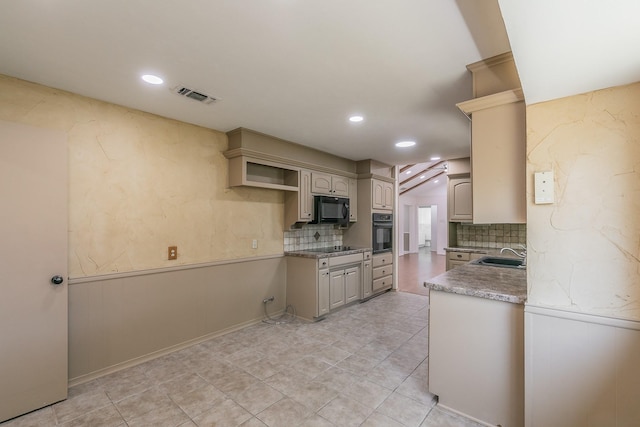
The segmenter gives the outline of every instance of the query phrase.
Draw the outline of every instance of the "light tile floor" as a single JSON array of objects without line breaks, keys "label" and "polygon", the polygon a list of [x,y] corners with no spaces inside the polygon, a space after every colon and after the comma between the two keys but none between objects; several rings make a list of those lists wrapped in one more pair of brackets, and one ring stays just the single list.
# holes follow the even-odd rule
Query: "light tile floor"
[{"label": "light tile floor", "polygon": [[409,293],[389,292],[364,303],[351,306],[330,315],[323,321],[311,323],[296,320],[292,323],[275,325],[260,323],[72,388],[67,400],[4,423],[1,427],[36,426],[270,426],[366,426],[475,427],[479,425],[435,408],[435,398],[427,390],[428,297]]}]

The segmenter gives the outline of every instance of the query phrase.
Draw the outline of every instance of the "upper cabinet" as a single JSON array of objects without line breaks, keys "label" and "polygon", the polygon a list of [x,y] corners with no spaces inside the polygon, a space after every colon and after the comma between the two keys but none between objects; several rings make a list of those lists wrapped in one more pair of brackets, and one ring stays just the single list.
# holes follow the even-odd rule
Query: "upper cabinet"
[{"label": "upper cabinet", "polygon": [[472,201],[472,188],[471,179],[469,175],[466,176],[453,178],[449,178],[448,183],[448,205],[449,221],[454,222],[471,222],[473,218]]},{"label": "upper cabinet", "polygon": [[372,179],[372,209],[385,210],[393,210],[394,200],[394,184],[390,182],[384,181],[377,179]]},{"label": "upper cabinet", "polygon": [[[456,105],[472,119],[471,153],[472,222],[478,224],[505,223],[526,223],[526,192],[525,188],[526,138],[524,97],[520,88],[504,89],[519,83],[512,57],[509,53],[468,66],[474,74],[474,93],[485,93],[491,90],[503,89],[501,92],[485,95]],[[497,72],[486,72],[496,67]]]},{"label": "upper cabinet", "polygon": [[229,159],[229,186],[249,186],[292,191],[298,191],[298,169],[284,164],[254,158],[247,156],[240,156]]},{"label": "upper cabinet", "polygon": [[299,173],[299,186],[297,192],[289,192],[285,193],[285,224],[290,225],[299,222],[310,222],[313,218],[313,197],[311,194],[311,171],[303,169]]},{"label": "upper cabinet", "polygon": [[334,196],[349,197],[349,178],[320,172],[312,172],[311,192],[315,194],[330,195]]},{"label": "upper cabinet", "polygon": [[289,228],[295,224],[313,221],[313,196],[317,194],[343,197],[352,199],[351,203],[350,222],[357,222],[357,180],[359,176],[356,162],[318,150],[244,128],[238,128],[227,133],[229,149],[223,153],[228,160],[229,170],[229,187],[245,186],[265,188],[285,191],[285,227]]},{"label": "upper cabinet", "polygon": [[350,222],[356,222],[357,220],[358,205],[357,190],[357,180],[353,178],[349,178],[349,197],[350,201],[349,205],[350,211]]}]

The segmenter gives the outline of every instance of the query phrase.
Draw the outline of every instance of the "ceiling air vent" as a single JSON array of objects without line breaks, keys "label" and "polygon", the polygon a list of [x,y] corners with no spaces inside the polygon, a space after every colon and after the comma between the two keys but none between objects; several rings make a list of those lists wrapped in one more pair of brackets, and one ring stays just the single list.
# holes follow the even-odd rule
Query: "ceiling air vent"
[{"label": "ceiling air vent", "polygon": [[206,104],[210,104],[219,100],[219,99],[212,96],[207,95],[184,86],[177,86],[174,91],[179,95],[187,97]]}]

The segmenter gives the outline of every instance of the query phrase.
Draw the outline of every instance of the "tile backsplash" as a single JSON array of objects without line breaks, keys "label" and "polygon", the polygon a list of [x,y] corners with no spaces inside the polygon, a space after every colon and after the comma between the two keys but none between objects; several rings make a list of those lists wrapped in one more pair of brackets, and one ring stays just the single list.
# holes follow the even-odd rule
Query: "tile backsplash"
[{"label": "tile backsplash", "polygon": [[304,225],[301,229],[286,230],[284,233],[284,251],[287,252],[335,246],[342,246],[342,230],[331,225],[321,224],[316,225]]},{"label": "tile backsplash", "polygon": [[456,224],[457,246],[485,248],[496,248],[509,247],[520,244],[526,245],[526,224],[502,224],[480,225],[460,224]]}]

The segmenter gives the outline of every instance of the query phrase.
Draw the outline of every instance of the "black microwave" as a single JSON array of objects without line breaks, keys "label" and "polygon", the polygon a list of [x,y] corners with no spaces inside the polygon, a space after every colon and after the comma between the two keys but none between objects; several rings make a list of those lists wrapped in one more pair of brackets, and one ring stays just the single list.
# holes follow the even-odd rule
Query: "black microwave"
[{"label": "black microwave", "polygon": [[349,199],[345,198],[329,196],[314,196],[314,214],[312,224],[329,224],[348,225],[350,213],[349,210]]}]

